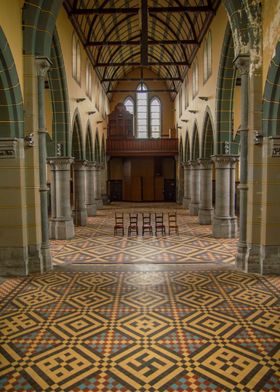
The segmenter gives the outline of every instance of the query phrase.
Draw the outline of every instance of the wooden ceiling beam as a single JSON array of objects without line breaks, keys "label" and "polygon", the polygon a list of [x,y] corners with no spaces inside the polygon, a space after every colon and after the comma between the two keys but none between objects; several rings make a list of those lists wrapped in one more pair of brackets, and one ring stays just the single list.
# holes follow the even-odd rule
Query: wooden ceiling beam
[{"label": "wooden ceiling beam", "polygon": [[[134,92],[135,94],[136,90],[134,89],[111,89],[106,92],[108,93],[129,93]],[[147,92],[157,93],[162,92],[177,93],[177,90],[175,89],[149,89]],[[139,92],[141,92],[140,90]],[[143,92],[145,92],[144,90]]]},{"label": "wooden ceiling beam", "polygon": [[184,6],[164,7],[149,7],[148,10],[149,12],[156,13],[186,13],[193,12],[197,13],[202,12],[214,12],[213,7],[208,5],[206,6]]},{"label": "wooden ceiling beam", "polygon": [[124,77],[122,78],[105,78],[100,81],[103,82],[110,82],[119,81],[117,82],[124,81],[137,81],[141,80],[146,81],[183,81],[182,78],[178,77],[157,77],[159,78],[153,77]]},{"label": "wooden ceiling beam", "polygon": [[139,12],[139,8],[132,8],[126,7],[124,8],[88,8],[90,9],[84,8],[75,8],[69,13],[76,15],[95,15],[114,14],[136,14]]},{"label": "wooden ceiling beam", "polygon": [[[142,48],[146,47],[145,46],[143,40],[124,40],[122,41],[90,41],[86,43],[86,46],[96,47],[103,46],[134,46],[141,45]],[[198,40],[194,39],[189,39],[187,40],[181,39],[179,40],[148,40],[147,43],[149,45],[188,45],[192,44],[193,45],[197,45],[199,44]]]},{"label": "wooden ceiling beam", "polygon": [[149,43],[148,38],[148,4],[147,0],[141,0],[141,64],[143,65],[147,65],[148,63],[148,47]]},{"label": "wooden ceiling beam", "polygon": [[[130,66],[141,67],[142,65],[141,63],[137,62],[127,62],[123,61],[125,62],[119,62],[97,63],[94,65],[94,69],[95,68],[101,67],[99,68],[108,67],[113,67]],[[147,66],[189,66],[189,63],[184,61],[179,61],[175,62],[171,61],[165,62],[153,61],[155,62],[149,62]]]}]

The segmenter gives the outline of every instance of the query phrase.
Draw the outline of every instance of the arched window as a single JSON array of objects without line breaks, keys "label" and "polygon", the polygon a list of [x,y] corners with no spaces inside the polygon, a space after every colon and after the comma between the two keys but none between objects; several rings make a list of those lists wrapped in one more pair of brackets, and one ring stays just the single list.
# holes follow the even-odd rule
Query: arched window
[{"label": "arched window", "polygon": [[197,59],[195,59],[193,64],[192,77],[192,89],[193,97],[195,97],[198,92],[198,66]]},{"label": "arched window", "polygon": [[151,137],[155,138],[159,138],[161,135],[161,103],[159,99],[155,97],[151,101],[150,108],[151,128]]},{"label": "arched window", "polygon": [[209,32],[206,39],[205,38],[204,47],[204,82],[206,82],[210,76],[212,72],[212,42],[211,33],[209,30]]},{"label": "arched window", "polygon": [[127,97],[124,102],[124,104],[126,108],[126,110],[132,114],[133,116],[134,114],[134,102],[132,98],[131,97]]},{"label": "arched window", "polygon": [[136,121],[136,129],[137,137],[140,138],[147,138],[148,136],[148,94],[146,84],[142,83],[137,87],[136,100],[136,106],[137,110]]},{"label": "arched window", "polygon": [[79,41],[76,35],[74,34],[73,33],[72,42],[72,74],[74,79],[79,83],[80,83],[81,73],[81,54]]},{"label": "arched window", "polygon": [[91,65],[89,61],[87,61],[86,68],[86,93],[91,100],[92,94],[92,78]]}]

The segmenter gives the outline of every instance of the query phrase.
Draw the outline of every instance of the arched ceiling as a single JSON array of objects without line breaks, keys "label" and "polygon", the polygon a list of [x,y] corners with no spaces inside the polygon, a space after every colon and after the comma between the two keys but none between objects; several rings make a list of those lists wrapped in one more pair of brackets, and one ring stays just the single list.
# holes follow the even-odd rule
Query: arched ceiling
[{"label": "arched ceiling", "polygon": [[158,79],[166,82],[166,89],[174,99],[179,89],[188,68],[192,62],[221,0],[65,0],[64,5],[69,17],[77,32],[90,58],[105,91],[109,96],[118,90],[117,86],[119,81],[126,80],[126,75],[134,69],[148,67],[157,75]]}]

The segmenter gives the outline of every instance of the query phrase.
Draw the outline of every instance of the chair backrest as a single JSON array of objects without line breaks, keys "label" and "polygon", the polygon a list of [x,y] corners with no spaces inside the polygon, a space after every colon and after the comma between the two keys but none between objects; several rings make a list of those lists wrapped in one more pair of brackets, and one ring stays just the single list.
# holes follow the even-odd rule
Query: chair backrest
[{"label": "chair backrest", "polygon": [[169,226],[177,226],[177,213],[175,212],[169,212],[168,214],[168,218]]},{"label": "chair backrest", "polygon": [[162,225],[163,223],[163,213],[155,213],[155,224],[158,225]]},{"label": "chair backrest", "polygon": [[138,223],[138,214],[136,213],[129,213],[129,219],[130,225],[137,225]]},{"label": "chair backrest", "polygon": [[123,226],[124,222],[124,214],[122,213],[115,213],[115,225],[118,226]]},{"label": "chair backrest", "polygon": [[150,225],[151,225],[151,213],[142,213],[142,220],[143,226]]}]

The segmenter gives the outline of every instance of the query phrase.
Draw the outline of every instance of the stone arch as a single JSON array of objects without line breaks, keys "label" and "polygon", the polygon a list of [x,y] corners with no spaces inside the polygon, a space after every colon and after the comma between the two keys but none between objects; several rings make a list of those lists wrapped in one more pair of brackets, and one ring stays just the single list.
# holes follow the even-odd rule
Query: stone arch
[{"label": "stone arch", "polygon": [[0,106],[1,114],[0,133],[0,137],[13,137],[22,138],[24,134],[23,127],[23,100],[16,68],[11,50],[5,35],[1,27],[0,28]]},{"label": "stone arch", "polygon": [[53,115],[52,130],[52,139],[49,139],[47,146],[49,156],[53,156],[57,155],[57,148],[60,144],[61,156],[69,156],[70,152],[70,119],[69,102],[67,82],[63,56],[57,31],[55,29],[54,31],[51,49],[51,59],[52,65],[48,73],[48,80],[51,94]]},{"label": "stone arch", "polygon": [[101,162],[100,149],[100,141],[99,136],[98,129],[96,129],[95,141],[94,146],[94,160],[99,163]]},{"label": "stone arch", "polygon": [[50,1],[48,0],[29,0],[24,3],[22,15],[23,35],[23,46],[24,54],[31,54],[37,56],[50,57],[53,33],[55,28],[56,21],[58,13],[62,5],[63,0]]},{"label": "stone arch", "polygon": [[89,121],[87,125],[86,139],[85,156],[86,160],[90,161],[91,163],[93,160],[93,154],[92,131]]},{"label": "stone arch", "polygon": [[214,136],[213,123],[213,119],[209,107],[207,107],[205,112],[203,124],[202,143],[202,148],[201,157],[204,158],[210,158],[214,153]]},{"label": "stone arch", "polygon": [[280,71],[280,43],[279,41],[276,47],[275,54],[270,64],[265,85],[263,101],[263,135],[267,137],[270,136],[280,136]]},{"label": "stone arch", "polygon": [[106,161],[106,152],[105,143],[105,139],[104,134],[102,138],[101,149],[101,161],[104,165]]},{"label": "stone arch", "polygon": [[83,148],[82,137],[82,131],[80,115],[77,109],[74,115],[73,125],[72,140],[71,147],[72,155],[76,160],[80,160],[84,158]]},{"label": "stone arch", "polygon": [[193,132],[192,143],[192,147],[191,152],[192,160],[194,160],[198,159],[200,154],[199,138],[197,124],[195,121]]},{"label": "stone arch", "polygon": [[234,58],[234,50],[233,39],[229,23],[226,28],[222,49],[217,82],[216,105],[216,141],[214,149],[214,154],[218,154],[231,153],[230,149],[231,145],[230,144],[232,140],[232,121],[233,99],[234,88],[236,77],[236,71],[233,64]]},{"label": "stone arch", "polygon": [[182,162],[184,161],[184,152],[183,145],[182,136],[180,136],[179,149],[179,161]]},{"label": "stone arch", "polygon": [[185,156],[185,162],[189,161],[191,159],[190,152],[190,147],[189,134],[188,130],[187,130],[185,138],[185,150],[184,148],[185,153],[184,158]]}]

